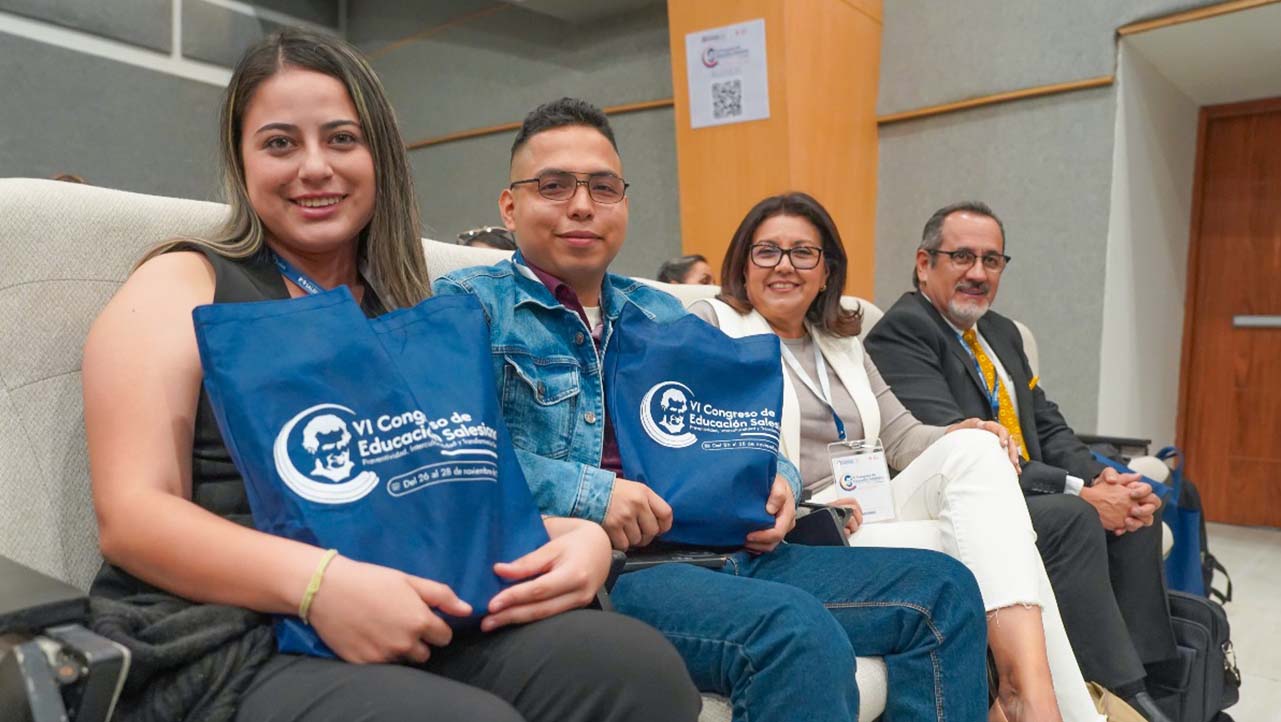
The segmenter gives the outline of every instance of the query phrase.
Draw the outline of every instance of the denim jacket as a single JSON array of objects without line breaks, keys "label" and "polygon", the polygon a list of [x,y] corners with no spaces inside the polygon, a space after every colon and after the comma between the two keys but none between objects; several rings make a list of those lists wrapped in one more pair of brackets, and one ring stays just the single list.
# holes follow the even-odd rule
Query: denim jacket
[{"label": "denim jacket", "polygon": [[[589,331],[578,314],[562,305],[527,267],[506,259],[494,265],[457,270],[438,279],[433,286],[437,295],[468,293],[479,299],[490,327],[493,368],[505,420],[515,446],[517,457],[541,511],[548,515],[581,517],[601,523],[608,507],[616,474],[599,467],[603,448],[605,407],[602,365]],[[601,293],[602,319],[601,354],[608,348],[613,327],[626,304],[631,303],[656,322],[670,322],[688,313],[675,297],[626,277],[607,273]],[[800,476],[794,466],[780,455],[777,471],[789,481],[795,498],[800,499]]]}]

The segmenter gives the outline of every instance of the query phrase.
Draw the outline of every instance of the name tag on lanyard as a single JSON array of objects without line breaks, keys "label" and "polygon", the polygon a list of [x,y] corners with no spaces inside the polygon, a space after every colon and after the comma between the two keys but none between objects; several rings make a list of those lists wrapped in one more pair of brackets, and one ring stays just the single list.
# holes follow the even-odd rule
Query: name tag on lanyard
[{"label": "name tag on lanyard", "polygon": [[834,482],[831,498],[851,498],[857,500],[863,511],[864,524],[891,520],[896,517],[893,493],[884,449],[879,439],[870,443],[859,441],[839,441],[828,445]]},{"label": "name tag on lanyard", "polygon": [[840,440],[828,445],[834,482],[834,486],[815,496],[814,501],[825,503],[838,498],[854,498],[863,510],[865,523],[895,519],[895,509],[887,462],[882,444],[878,439],[870,443],[863,440],[847,440],[844,423],[834,409],[825,360],[816,344],[814,348],[816,371],[820,379],[817,384],[801,366],[788,347],[783,344],[782,351],[784,360],[798,379],[826,405],[832,414]]}]

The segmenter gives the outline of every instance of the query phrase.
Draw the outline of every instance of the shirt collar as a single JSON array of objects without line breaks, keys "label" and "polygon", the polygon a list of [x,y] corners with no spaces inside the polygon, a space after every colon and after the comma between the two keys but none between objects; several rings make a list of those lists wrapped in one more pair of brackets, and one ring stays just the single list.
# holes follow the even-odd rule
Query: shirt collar
[{"label": "shirt collar", "polygon": [[595,331],[586,315],[583,305],[576,292],[567,283],[534,264],[517,251],[513,256],[513,261],[522,275],[531,275],[544,286],[558,302],[568,309],[578,314],[588,328]]}]

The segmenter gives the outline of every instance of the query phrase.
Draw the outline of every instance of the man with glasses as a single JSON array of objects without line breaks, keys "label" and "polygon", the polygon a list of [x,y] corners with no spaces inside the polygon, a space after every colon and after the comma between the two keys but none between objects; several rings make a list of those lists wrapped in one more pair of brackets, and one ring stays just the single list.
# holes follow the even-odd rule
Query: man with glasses
[{"label": "man with glasses", "polygon": [[[885,717],[933,721],[980,722],[987,708],[983,672],[985,620],[977,586],[969,571],[945,555],[919,550],[816,547],[780,543],[794,522],[800,479],[796,469],[782,457],[766,509],[776,520],[774,527],[752,533],[743,543],[755,551],[733,552],[715,569],[670,562],[622,575],[611,594],[615,609],[655,626],[675,645],[699,689],[730,696],[737,722],[848,722],[857,717],[859,699],[854,677],[855,655],[884,656],[892,678]],[[586,102],[567,98],[540,106],[527,116],[513,144],[509,182],[499,197],[499,209],[519,248],[514,257],[491,266],[457,270],[435,284],[437,294],[470,294],[481,302],[489,321],[495,378],[520,464],[543,513],[591,519],[601,524],[616,550],[645,548],[672,525],[672,508],[646,485],[623,478],[619,450],[605,404],[601,362],[623,308],[630,303],[661,324],[687,314],[675,297],[606,270],[622,246],[628,221],[627,187],[613,133],[603,112]],[[676,425],[679,400],[664,397],[666,421]]]},{"label": "man with glasses", "polygon": [[894,393],[913,415],[927,424],[946,425],[971,417],[997,421],[1008,429],[1024,460],[1020,479],[1045,565],[1059,603],[1063,620],[1084,677],[1114,691],[1151,720],[1166,720],[1145,690],[1146,666],[1177,656],[1162,576],[1160,500],[1137,474],[1121,474],[1096,462],[1033,375],[1015,323],[990,309],[1011,258],[1005,254],[1004,225],[986,204],[962,202],[940,209],[926,222],[911,278],[917,291],[904,294],[873,328],[864,344]]}]

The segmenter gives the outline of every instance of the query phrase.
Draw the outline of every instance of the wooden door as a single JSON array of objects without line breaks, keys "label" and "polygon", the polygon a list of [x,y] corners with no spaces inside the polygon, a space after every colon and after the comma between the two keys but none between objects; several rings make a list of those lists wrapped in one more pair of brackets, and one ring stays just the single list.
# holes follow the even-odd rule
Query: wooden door
[{"label": "wooden door", "polygon": [[1208,519],[1237,524],[1281,526],[1281,184],[1281,100],[1277,99],[1202,108],[1189,259],[1188,298],[1186,308],[1179,425],[1179,441],[1187,453],[1188,473],[1201,490]]}]

